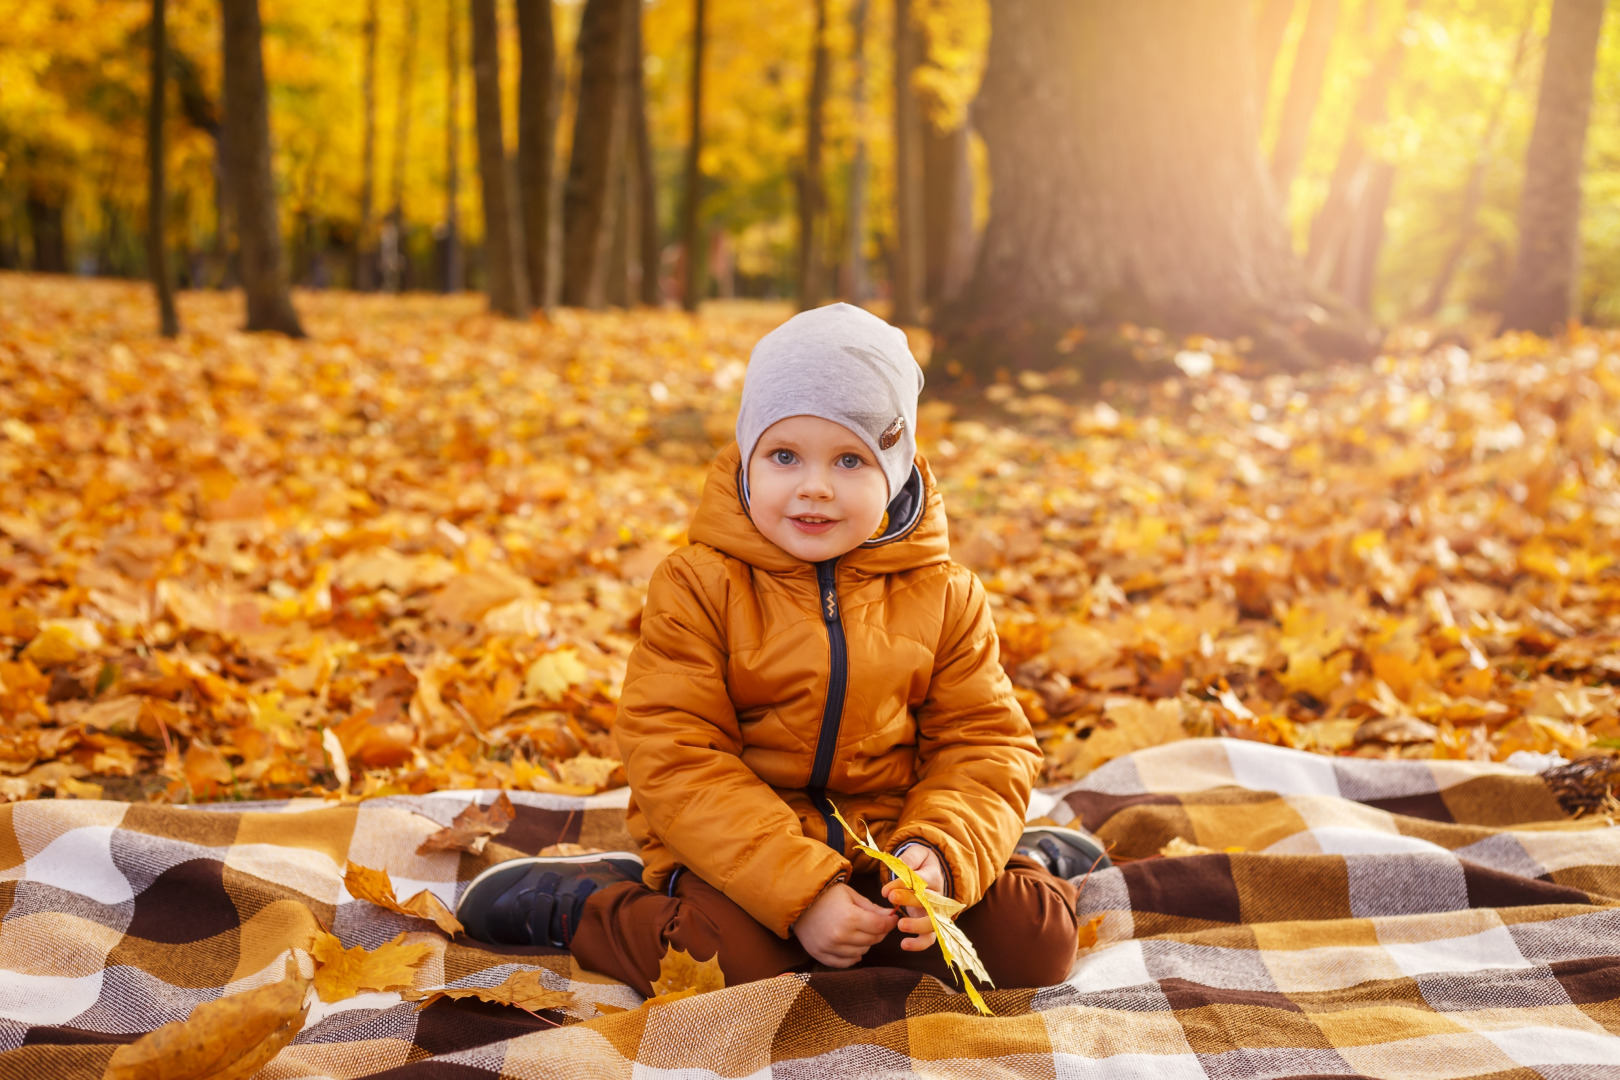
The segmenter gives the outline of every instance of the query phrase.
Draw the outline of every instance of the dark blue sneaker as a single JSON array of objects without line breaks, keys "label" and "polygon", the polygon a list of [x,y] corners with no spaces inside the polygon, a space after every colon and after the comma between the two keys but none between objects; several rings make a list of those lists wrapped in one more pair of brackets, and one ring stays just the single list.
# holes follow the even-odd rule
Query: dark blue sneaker
[{"label": "dark blue sneaker", "polygon": [[1031,826],[1024,831],[1015,849],[1015,854],[1024,855],[1043,865],[1055,876],[1067,879],[1082,877],[1093,871],[1109,868],[1113,865],[1099,839],[1083,829],[1057,826]]},{"label": "dark blue sneaker", "polygon": [[636,854],[617,851],[573,856],[541,856],[509,860],[487,868],[466,887],[455,910],[469,937],[490,944],[547,946],[566,949],[579,924],[584,903],[598,889],[623,882],[640,882],[644,863]]}]

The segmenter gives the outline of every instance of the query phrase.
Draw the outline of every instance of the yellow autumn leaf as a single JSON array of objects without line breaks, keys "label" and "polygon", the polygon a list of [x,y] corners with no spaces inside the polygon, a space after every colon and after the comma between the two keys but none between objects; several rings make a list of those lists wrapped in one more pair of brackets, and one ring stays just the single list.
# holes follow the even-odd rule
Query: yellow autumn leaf
[{"label": "yellow autumn leaf", "polygon": [[1096,945],[1099,935],[1099,929],[1106,917],[1103,913],[1093,916],[1077,928],[1077,947],[1081,950],[1088,949]]},{"label": "yellow autumn leaf", "polygon": [[493,1003],[511,1005],[532,1012],[569,1006],[575,1001],[573,992],[548,989],[542,985],[542,973],[536,969],[514,972],[499,985],[488,987],[441,987],[424,990],[405,990],[400,993],[405,999],[419,1001],[418,1012],[440,999],[458,1000],[472,998]]},{"label": "yellow autumn leaf", "polygon": [[167,1024],[114,1051],[102,1080],[246,1080],[268,1063],[301,1031],[308,1010],[305,1001],[311,982],[299,975],[296,961],[289,956],[283,980],[226,997],[197,1004],[185,1020]]},{"label": "yellow autumn leaf", "polygon": [[566,648],[544,654],[529,666],[525,677],[524,692],[527,697],[539,697],[552,702],[559,701],[568,689],[585,681],[590,675],[574,649]]},{"label": "yellow autumn leaf", "polygon": [[311,953],[316,962],[314,986],[322,1001],[329,1003],[345,1000],[360,993],[410,989],[413,985],[417,968],[432,955],[433,947],[424,943],[406,943],[404,934],[370,952],[361,946],[346,949],[337,937],[329,933],[321,933],[314,942]]},{"label": "yellow autumn leaf", "polygon": [[389,877],[386,873],[350,862],[345,869],[345,885],[352,897],[372,903],[387,910],[432,921],[444,932],[453,936],[463,930],[463,926],[448,907],[430,890],[420,890],[403,903],[397,900]]},{"label": "yellow autumn leaf", "polygon": [[670,946],[661,960],[659,978],[652,983],[653,996],[648,1000],[647,1004],[661,1004],[724,988],[725,980],[716,955],[704,961],[697,961],[687,953]]}]

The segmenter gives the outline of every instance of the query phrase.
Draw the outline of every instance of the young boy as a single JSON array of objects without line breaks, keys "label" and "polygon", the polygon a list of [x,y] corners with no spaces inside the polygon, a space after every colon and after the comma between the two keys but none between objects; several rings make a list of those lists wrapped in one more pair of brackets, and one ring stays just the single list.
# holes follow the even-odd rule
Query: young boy
[{"label": "young boy", "polygon": [[876,861],[856,853],[832,809],[918,871],[932,888],[969,906],[957,918],[998,987],[1035,987],[1063,980],[1076,950],[1075,877],[1108,862],[1090,835],[1067,829],[1024,829],[1026,806],[1041,754],[997,658],[997,640],[982,584],[949,557],[944,505],[914,441],[917,396],[924,379],[901,331],[859,308],[839,303],[795,316],[757,343],[745,378],[736,439],[713,464],[685,547],[665,560],[652,578],[615,730],[631,789],[627,823],[642,852],[515,860],[492,867],[470,883],[457,909],[470,937],[496,943],[569,947],[583,966],[648,991],[670,946],[703,961],[717,954],[728,985],[823,966],[898,965],[950,979],[921,909],[896,910],[887,902],[899,882],[880,883]]}]

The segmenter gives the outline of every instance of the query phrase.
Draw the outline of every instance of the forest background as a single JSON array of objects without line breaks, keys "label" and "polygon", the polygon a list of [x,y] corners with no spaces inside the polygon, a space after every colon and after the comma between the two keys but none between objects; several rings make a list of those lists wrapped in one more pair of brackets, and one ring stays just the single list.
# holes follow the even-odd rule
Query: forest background
[{"label": "forest background", "polygon": [[[648,577],[683,537],[710,458],[729,439],[749,347],[795,307],[850,298],[906,326],[929,383],[917,434],[950,505],[953,555],[986,580],[1008,669],[1057,781],[1142,745],[1215,733],[1334,753],[1416,757],[1611,756],[1620,739],[1620,332],[1620,60],[1620,23],[1599,0],[372,0],[0,0],[0,752],[0,794],[177,799],[504,786],[580,793],[624,783],[610,728]],[[1611,775],[1587,801],[1614,811]]]}]

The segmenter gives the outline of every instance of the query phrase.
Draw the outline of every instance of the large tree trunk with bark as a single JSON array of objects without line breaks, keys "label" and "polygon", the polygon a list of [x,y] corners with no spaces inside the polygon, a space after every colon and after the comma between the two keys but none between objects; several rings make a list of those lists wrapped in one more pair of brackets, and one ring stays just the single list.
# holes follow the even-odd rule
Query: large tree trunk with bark
[{"label": "large tree trunk with bark", "polygon": [[853,0],[850,16],[852,39],[851,53],[852,81],[851,96],[854,132],[848,195],[844,292],[852,302],[859,304],[866,299],[869,291],[865,253],[867,221],[866,204],[870,168],[865,130],[867,119],[867,69],[865,53],[868,0]]},{"label": "large tree trunk with bark", "polygon": [[922,120],[918,101],[912,85],[912,75],[921,60],[921,38],[911,20],[910,0],[894,0],[893,54],[895,231],[891,278],[893,296],[892,321],[899,324],[914,324],[921,321],[926,260],[922,198],[923,176],[922,149]]},{"label": "large tree trunk with bark", "polygon": [[578,42],[579,90],[568,176],[564,192],[562,301],[567,306],[598,307],[603,303],[605,282],[618,203],[613,197],[617,172],[622,165],[626,110],[623,75],[626,37],[631,19],[639,16],[639,0],[586,0],[581,19]]},{"label": "large tree trunk with bark", "polygon": [[166,74],[167,63],[166,0],[152,0],[150,32],[150,53],[151,69],[148,123],[148,159],[149,169],[147,246],[150,276],[154,286],[160,314],[160,333],[166,337],[176,337],[179,332],[173,281],[169,271],[165,233],[166,201],[164,135]]},{"label": "large tree trunk with bark", "polygon": [[552,244],[555,133],[557,110],[557,66],[552,0],[516,0],[521,52],[519,112],[519,182],[525,229],[525,261],[532,302],[545,308],[553,299]]},{"label": "large tree trunk with bark", "polygon": [[681,232],[683,249],[682,306],[687,312],[696,312],[706,290],[706,248],[701,220],[702,182],[701,166],[703,95],[706,43],[706,0],[694,0],[694,17],[688,102],[689,128],[683,197]]},{"label": "large tree trunk with bark", "polygon": [[225,57],[224,96],[227,166],[240,254],[240,270],[247,307],[246,331],[280,331],[296,338],[304,334],[290,299],[272,174],[267,91],[264,77],[258,0],[221,0]]},{"label": "large tree trunk with bark", "polygon": [[814,0],[815,27],[811,44],[811,76],[808,83],[804,160],[799,193],[799,248],[798,252],[799,308],[805,310],[819,306],[823,298],[823,257],[821,231],[825,209],[825,186],[823,172],[824,116],[829,81],[830,57],[827,40],[828,20],[828,0]]},{"label": "large tree trunk with bark", "polygon": [[356,245],[354,281],[356,289],[370,291],[376,287],[376,249],[374,233],[374,199],[376,147],[376,63],[379,27],[377,0],[366,0],[366,11],[362,26],[363,63],[362,82],[363,144],[359,226]]},{"label": "large tree trunk with bark", "polygon": [[458,12],[463,0],[446,0],[446,112],[445,135],[446,161],[446,194],[445,215],[439,247],[442,292],[451,293],[461,290],[463,282],[462,250],[459,222],[460,93],[462,54],[459,41],[459,23]]},{"label": "large tree trunk with bark", "polygon": [[657,306],[664,302],[660,280],[662,246],[657,207],[657,191],[644,79],[645,57],[642,18],[633,20],[633,40],[630,90],[631,129],[634,163],[631,198],[636,208],[640,265],[639,298],[642,304]]},{"label": "large tree trunk with bark", "polygon": [[973,252],[972,173],[969,156],[969,128],[965,121],[953,130],[938,132],[929,121],[922,124],[924,153],[925,297],[931,308],[953,299],[962,289],[971,273]]},{"label": "large tree trunk with bark", "polygon": [[1337,23],[1340,0],[1310,0],[1310,5],[1290,73],[1288,89],[1282,105],[1271,163],[1273,183],[1286,212],[1293,180],[1305,153],[1311,124],[1322,91],[1328,57]]},{"label": "large tree trunk with bark", "polygon": [[1576,314],[1580,243],[1581,177],[1586,136],[1592,103],[1594,70],[1606,0],[1555,0],[1548,34],[1545,61],[1519,213],[1519,251],[1504,304],[1503,329],[1554,333]]},{"label": "large tree trunk with bark", "polygon": [[485,226],[485,249],[490,305],[494,311],[512,318],[524,318],[530,309],[522,251],[522,236],[509,165],[504,149],[502,111],[498,61],[498,28],[495,0],[471,0],[477,140]]},{"label": "large tree trunk with bark", "polygon": [[1000,370],[1079,364],[1094,375],[1149,370],[1120,324],[1254,339],[1257,353],[1294,365],[1314,362],[1319,350],[1359,355],[1370,347],[1365,328],[1353,319],[1341,324],[1307,301],[1302,277],[1258,148],[1252,90],[1250,23],[1242,6],[1219,0],[993,0],[991,49],[974,119],[990,150],[991,212],[970,285],[936,319],[936,348],[950,370],[984,381]]}]

